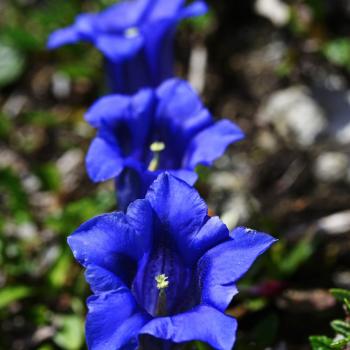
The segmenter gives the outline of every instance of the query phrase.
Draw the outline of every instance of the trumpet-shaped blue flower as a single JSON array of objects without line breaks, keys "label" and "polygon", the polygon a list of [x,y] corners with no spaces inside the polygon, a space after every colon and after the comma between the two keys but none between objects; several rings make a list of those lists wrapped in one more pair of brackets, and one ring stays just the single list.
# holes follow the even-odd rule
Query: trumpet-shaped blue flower
[{"label": "trumpet-shaped blue flower", "polygon": [[80,14],[73,25],[56,31],[48,39],[48,48],[56,48],[62,45],[83,41],[91,43],[102,52],[106,59],[109,83],[113,91],[117,93],[127,93],[136,92],[139,88],[147,86],[157,86],[164,80],[173,76],[173,42],[175,30],[178,22],[185,18],[203,14],[207,11],[207,7],[203,1],[196,1],[185,7],[185,0],[125,0],[97,14]]},{"label": "trumpet-shaped blue flower", "polygon": [[113,95],[105,97],[96,102],[86,114],[86,119],[90,124],[98,129],[97,137],[93,140],[86,158],[87,170],[92,180],[98,182],[113,178],[117,178],[119,202],[120,207],[125,209],[130,202],[138,198],[143,198],[149,186],[161,172],[165,170],[193,185],[197,178],[195,171],[197,165],[210,166],[216,158],[222,155],[228,145],[243,138],[243,133],[235,124],[227,120],[222,120],[215,123],[210,113],[203,105],[198,96],[187,82],[177,79],[172,79],[163,83],[157,90],[145,89],[132,96],[118,95]]},{"label": "trumpet-shaped blue flower", "polygon": [[86,278],[94,293],[87,301],[89,310],[86,323],[86,333],[88,349],[95,350],[141,349],[171,349],[173,344],[196,340],[205,342],[219,350],[230,350],[234,344],[237,321],[224,313],[236,292],[236,283],[250,267],[256,258],[266,250],[275,240],[266,234],[240,227],[230,232],[218,217],[208,217],[206,204],[200,197],[196,190],[181,180],[166,173],[161,175],[151,186],[145,198],[137,200],[128,207],[127,213],[117,212],[96,217],[82,225],[67,239],[76,259],[86,268]]}]

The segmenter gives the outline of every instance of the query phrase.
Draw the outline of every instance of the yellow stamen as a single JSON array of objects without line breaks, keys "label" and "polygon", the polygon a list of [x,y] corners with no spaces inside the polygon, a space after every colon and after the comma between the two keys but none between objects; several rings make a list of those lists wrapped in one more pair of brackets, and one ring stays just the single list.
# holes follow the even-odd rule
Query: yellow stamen
[{"label": "yellow stamen", "polygon": [[159,155],[165,148],[165,144],[162,142],[155,142],[150,145],[150,149],[154,154],[153,158],[150,163],[148,167],[149,172],[150,171],[154,171],[157,170],[159,163]]},{"label": "yellow stamen", "polygon": [[127,38],[133,38],[139,35],[139,33],[140,33],[138,28],[136,27],[131,27],[127,29],[124,32],[124,36]]},{"label": "yellow stamen", "polygon": [[157,153],[155,152],[160,152],[164,150],[165,148],[165,144],[162,142],[155,142],[150,145],[150,149],[151,151]]},{"label": "yellow stamen", "polygon": [[168,277],[164,274],[159,274],[161,275],[156,276],[155,279],[157,283],[157,288],[158,290],[162,290],[166,289],[169,285]]}]

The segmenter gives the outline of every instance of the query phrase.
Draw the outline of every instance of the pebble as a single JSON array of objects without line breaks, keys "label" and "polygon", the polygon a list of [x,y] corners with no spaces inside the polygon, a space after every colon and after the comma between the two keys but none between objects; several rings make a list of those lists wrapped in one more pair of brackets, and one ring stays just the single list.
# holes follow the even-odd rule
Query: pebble
[{"label": "pebble", "polygon": [[344,153],[338,152],[328,151],[321,154],[316,158],[313,171],[316,178],[321,181],[331,183],[340,181],[346,179],[348,174],[348,170],[350,166],[350,160],[348,155]]},{"label": "pebble", "polygon": [[287,24],[289,20],[290,15],[290,11],[289,6],[285,3],[279,0],[257,0],[255,3],[255,11],[260,15],[269,19],[274,25],[279,26],[283,26]]},{"label": "pebble", "polygon": [[328,124],[325,114],[316,101],[312,98],[310,90],[304,86],[294,86],[283,90],[278,91],[271,95],[259,111],[257,116],[258,122],[262,125],[272,124],[275,128],[278,134],[288,142],[295,144],[301,148],[307,148],[314,144],[319,136],[326,131]]}]

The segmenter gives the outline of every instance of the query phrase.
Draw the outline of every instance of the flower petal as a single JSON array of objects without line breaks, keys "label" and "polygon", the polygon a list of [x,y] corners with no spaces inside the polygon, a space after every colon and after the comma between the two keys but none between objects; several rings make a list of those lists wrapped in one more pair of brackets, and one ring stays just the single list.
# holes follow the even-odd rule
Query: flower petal
[{"label": "flower petal", "polygon": [[80,37],[80,40],[83,40],[92,42],[94,39],[96,33],[95,26],[96,21],[98,17],[98,15],[94,13],[88,13],[84,14],[77,15],[74,25],[75,28]]},{"label": "flower petal", "polygon": [[47,46],[48,49],[54,49],[66,44],[71,44],[76,42],[80,40],[80,37],[74,26],[70,26],[70,27],[65,28],[54,31],[49,37],[48,39]]},{"label": "flower petal", "polygon": [[201,257],[205,253],[210,249],[221,243],[226,242],[229,238],[229,232],[226,226],[219,217],[210,217],[206,222],[197,233],[197,234],[192,237],[192,240],[189,244],[188,249],[192,251],[192,258],[194,262]]},{"label": "flower petal", "polygon": [[85,115],[85,120],[91,125],[97,128],[102,126],[102,120],[109,121],[109,120],[113,121],[117,120],[121,118],[126,114],[130,104],[130,97],[121,95],[112,95],[103,97],[96,101],[88,110]]},{"label": "flower petal", "polygon": [[[99,136],[104,139],[108,147],[112,149],[115,153],[123,154],[123,157],[134,155],[133,159],[138,159],[144,152],[145,143],[148,142],[149,129],[152,121],[152,115],[154,107],[154,94],[152,90],[148,89],[143,89],[136,94],[131,96],[113,95],[102,98],[95,103],[90,109],[85,117],[91,125],[101,128]],[[106,158],[109,157],[110,152],[106,152]]]},{"label": "flower petal", "polygon": [[207,206],[203,199],[201,199],[197,191],[183,181],[172,176],[167,173],[163,173],[157,178],[150,188],[146,196],[155,212],[156,212],[161,222],[167,225],[170,230],[174,235],[177,232],[183,232],[184,236],[198,232],[204,221],[207,215]]},{"label": "flower petal", "polygon": [[50,35],[48,40],[47,47],[50,49],[54,49],[60,46],[67,44],[71,44],[81,40],[86,41],[92,42],[94,37],[94,23],[97,17],[97,14],[82,14],[77,16],[74,24],[65,28],[57,30]]},{"label": "flower petal", "polygon": [[[172,119],[180,125],[190,117],[195,116],[203,109],[203,105],[199,97],[188,82],[176,78],[174,79],[170,79],[163,83],[157,90],[157,95],[159,99],[159,104],[157,114],[159,119]],[[211,119],[207,117],[203,121],[206,126]]]},{"label": "flower petal", "polygon": [[157,87],[164,81],[174,76],[174,38],[177,21],[172,18],[170,19],[158,20],[147,24],[143,29],[145,53],[151,74],[153,86]]},{"label": "flower petal", "polygon": [[144,42],[142,36],[138,35],[131,38],[124,37],[120,35],[110,34],[104,34],[98,36],[95,41],[95,46],[110,60],[116,62],[120,62],[132,57],[134,55],[140,50]]},{"label": "flower petal", "polygon": [[144,189],[144,179],[139,170],[130,167],[126,167],[124,171],[116,178],[117,198],[118,210],[126,211],[129,205],[134,201],[139,198],[144,198],[145,194],[147,190]]},{"label": "flower petal", "polygon": [[188,83],[177,79],[171,79],[162,84],[157,93],[159,97],[159,102],[157,112],[157,123],[161,133],[166,140],[168,140],[169,146],[176,143],[176,147],[179,147],[179,140],[187,146],[188,140],[197,133],[212,124],[212,118],[208,111],[203,106],[199,97]]},{"label": "flower petal", "polygon": [[174,176],[184,181],[191,186],[193,186],[197,180],[198,179],[198,175],[193,171],[182,169],[178,169],[180,170],[170,170],[169,173]]},{"label": "flower petal", "polygon": [[[96,265],[113,272],[119,277],[122,275],[122,271],[134,268],[133,262],[141,258],[150,245],[152,231],[152,227],[149,223],[152,219],[151,211],[148,202],[144,200],[138,200],[129,209],[130,216],[124,214],[120,212],[116,212],[95,217],[80,226],[72,235],[68,237],[68,243],[75,257],[83,266]],[[144,220],[144,229],[142,229],[142,220]]]},{"label": "flower petal", "polygon": [[276,240],[267,234],[249,230],[244,228],[238,228],[232,233],[234,238],[211,249],[198,261],[198,278],[202,287],[202,303],[208,304],[222,311],[226,309],[233,297],[237,292],[235,284],[248,270],[258,256],[268,249]]},{"label": "flower petal", "polygon": [[88,348],[91,350],[115,350],[130,346],[134,344],[136,349],[138,341],[137,337],[141,328],[149,321],[150,317],[140,311],[134,299],[129,291],[125,287],[118,290],[90,297],[87,302],[89,311],[87,316],[86,325],[86,335]]},{"label": "flower petal", "polygon": [[151,248],[151,246],[153,231],[153,222],[154,220],[153,215],[153,211],[148,201],[142,199],[138,199],[130,204],[127,210],[127,218],[129,223],[133,228],[137,236],[140,241],[140,256],[142,251],[148,252]]},{"label": "flower petal", "polygon": [[151,73],[148,60],[143,49],[141,49],[132,57],[127,60],[122,62],[118,64],[114,62],[113,64],[117,68],[110,71],[113,75],[112,79],[116,79],[124,81],[124,86],[122,90],[114,90],[118,93],[131,94],[137,92],[140,88],[145,87],[150,87],[154,86],[153,81],[153,77]]},{"label": "flower petal", "polygon": [[176,168],[181,167],[182,159],[185,151],[192,137],[198,132],[212,124],[212,119],[210,114],[203,106],[199,97],[188,83],[179,79],[170,79],[161,85],[157,90],[157,94],[159,102],[156,114],[156,125],[161,139],[166,141],[166,148],[162,154],[164,158],[178,160],[179,163],[172,166],[162,164],[163,169]]},{"label": "flower petal", "polygon": [[236,142],[244,138],[243,132],[233,123],[227,120],[221,120],[210,127],[198,133],[190,143],[186,152],[184,159],[184,164],[191,169],[193,169],[198,165],[211,166],[214,160],[215,160],[222,155],[229,144]]},{"label": "flower petal", "polygon": [[148,21],[150,22],[155,21],[166,18],[170,18],[177,17],[179,10],[183,7],[185,0],[174,0],[170,1],[158,0],[153,0],[153,5],[149,14],[148,15]]},{"label": "flower petal", "polygon": [[224,314],[217,310],[208,306],[201,305],[188,312],[169,317],[155,318],[148,323],[141,329],[140,334],[147,334],[159,338],[169,340],[175,343],[179,343],[196,340],[205,342],[217,350],[231,350],[235,340],[235,335],[237,327],[237,321],[233,318]]},{"label": "flower petal", "polygon": [[203,15],[208,12],[208,8],[207,4],[203,1],[195,1],[180,11],[180,19],[185,19],[190,17],[199,16]]},{"label": "flower petal", "polygon": [[88,265],[85,274],[86,281],[88,282],[93,292],[96,294],[113,290],[117,289],[124,286],[124,283],[113,273],[99,266],[95,265]]},{"label": "flower petal", "polygon": [[116,142],[112,143],[111,142],[107,142],[105,138],[98,136],[92,142],[88,151],[86,158],[86,165],[89,176],[94,182],[99,182],[107,180],[115,177],[119,175],[122,171],[124,167],[123,160],[120,153],[120,150]]},{"label": "flower petal", "polygon": [[[193,260],[193,252],[192,248],[196,239],[197,234],[207,219],[207,206],[196,190],[183,181],[166,173],[159,176],[155,182],[151,186],[146,196],[160,221],[164,231],[169,234],[177,249],[185,260],[190,264]],[[197,243],[200,247],[200,242]]]},{"label": "flower petal", "polygon": [[132,28],[137,27],[141,19],[145,16],[147,11],[150,6],[150,0],[129,0],[127,1],[122,1],[116,4],[109,7],[103,11],[98,14],[98,21],[96,21],[96,29],[101,32],[120,31],[126,28]]}]

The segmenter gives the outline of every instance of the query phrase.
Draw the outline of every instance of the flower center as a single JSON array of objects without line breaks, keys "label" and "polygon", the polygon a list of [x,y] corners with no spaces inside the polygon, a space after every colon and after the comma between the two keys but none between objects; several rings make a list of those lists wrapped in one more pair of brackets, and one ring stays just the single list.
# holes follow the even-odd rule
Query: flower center
[{"label": "flower center", "polygon": [[155,279],[157,283],[157,289],[161,291],[162,290],[166,289],[169,285],[168,277],[164,274],[161,274],[157,276],[156,275]]},{"label": "flower center", "polygon": [[136,27],[131,27],[127,28],[124,32],[124,36],[127,38],[132,38],[137,37],[140,33],[139,29]]},{"label": "flower center", "polygon": [[158,169],[159,163],[160,154],[165,148],[165,144],[162,142],[155,142],[150,145],[150,149],[153,153],[153,157],[150,163],[149,162],[148,170],[150,171],[154,171]]},{"label": "flower center", "polygon": [[160,274],[155,277],[155,278],[157,285],[157,289],[159,290],[159,294],[157,304],[156,311],[156,315],[160,317],[168,315],[166,295],[165,290],[169,285],[168,277],[164,274]]}]

